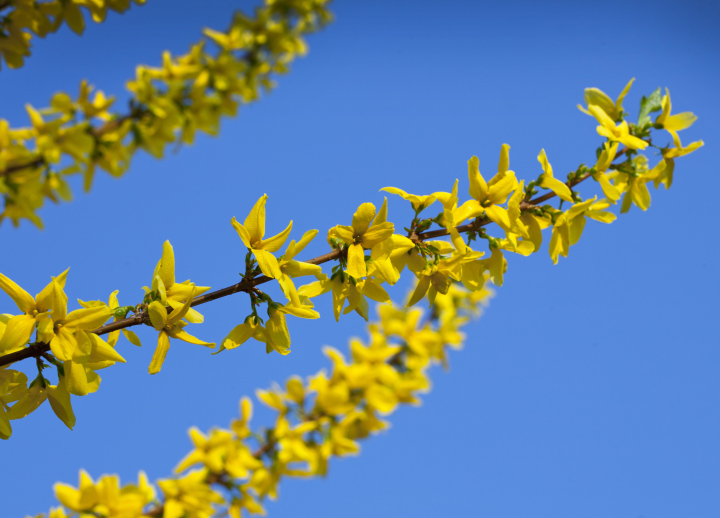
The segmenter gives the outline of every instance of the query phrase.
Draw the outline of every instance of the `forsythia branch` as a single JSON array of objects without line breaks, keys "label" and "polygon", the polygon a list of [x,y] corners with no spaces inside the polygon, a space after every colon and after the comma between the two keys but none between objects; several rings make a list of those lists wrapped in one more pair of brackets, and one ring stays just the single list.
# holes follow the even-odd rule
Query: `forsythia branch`
[{"label": "forsythia branch", "polygon": [[[30,43],[33,34],[43,38],[49,34],[58,31],[64,22],[79,36],[84,32],[85,24],[82,8],[89,10],[91,20],[97,23],[104,22],[108,9],[122,14],[130,8],[131,0],[94,0],[90,2],[83,0],[52,0],[48,1],[22,0],[2,0],[0,4],[0,11],[13,6],[13,11],[4,14],[0,20],[0,66],[3,58],[10,68],[21,68],[24,64],[24,58],[30,56]],[[134,0],[134,4],[144,4],[146,0]]]},{"label": "forsythia branch", "polygon": [[[216,346],[187,333],[185,326],[202,323],[204,318],[194,307],[243,291],[249,295],[250,313],[220,343],[216,353],[235,348],[251,338],[265,344],[267,352],[289,353],[291,341],[285,316],[313,319],[319,318],[311,299],[331,292],[335,319],[352,311],[368,320],[368,299],[383,303],[391,300],[382,284],[395,285],[406,268],[418,280],[407,306],[411,306],[426,298],[433,306],[438,296],[447,294],[454,282],[460,282],[472,292],[482,291],[488,280],[501,287],[507,267],[505,251],[527,256],[541,249],[543,229],[552,228],[549,252],[555,264],[581,237],[587,218],[610,224],[617,216],[606,210],[619,202],[621,214],[634,205],[645,211],[651,203],[647,184],[671,186],[675,159],[701,147],[702,140],[683,147],[676,133],[695,121],[691,113],[671,115],[669,95],[655,95],[660,113],[653,124],[643,113],[654,110],[641,105],[641,124],[628,124],[616,103],[612,118],[600,105],[608,106],[595,88],[586,92],[587,110],[599,122],[598,133],[608,139],[597,150],[597,162],[591,167],[581,164],[563,181],[556,178],[544,149],[537,157],[543,172],[534,180],[520,182],[509,168],[509,146],[502,145],[497,173],[488,182],[480,172],[477,156],[468,160],[469,199],[460,204],[457,179],[450,191],[415,196],[393,186],[381,189],[409,201],[414,213],[404,236],[396,232],[396,225],[388,220],[387,198],[378,210],[372,203],[360,204],[349,225],[336,225],[327,232],[327,241],[333,251],[306,261],[294,260],[319,232],[308,230],[299,241],[291,240],[282,256],[275,255],[289,238],[293,222],[275,236],[265,237],[266,194],[258,200],[242,224],[233,218],[231,223],[247,250],[242,282],[213,292],[190,281],[176,282],[174,249],[167,241],[141,303],[130,306],[120,306],[114,291],[107,301],[79,301],[83,309],[68,312],[65,288],[67,270],[52,280],[35,298],[1,273],[0,286],[14,301],[23,314],[0,316],[0,367],[28,358],[36,358],[38,375],[30,384],[25,373],[0,368],[0,436],[7,439],[11,433],[10,420],[26,417],[48,398],[55,413],[71,429],[75,423],[69,395],[83,396],[98,390],[100,380],[95,371],[126,360],[114,349],[121,332],[134,345],[140,345],[140,340],[129,328],[142,324],[153,326],[159,337],[148,371],[153,375],[160,371],[173,339],[210,347]],[[652,145],[651,132],[662,128],[672,135],[675,147],[657,148],[663,158],[651,169],[642,150]],[[592,177],[599,185],[606,198],[583,198],[572,188]],[[257,287],[276,279],[287,302],[280,304]],[[44,359],[57,369],[58,385],[52,385],[43,375]],[[420,215],[438,200],[442,211],[432,218]],[[294,278],[313,275],[315,281],[296,288]],[[470,247],[474,241],[486,242],[489,256]],[[560,209],[541,203],[555,197],[561,198]],[[329,277],[319,266],[337,260]],[[491,235],[486,228],[493,222],[502,234]],[[264,318],[257,312],[265,304],[268,317]],[[433,239],[449,235],[450,242]],[[28,346],[33,331],[37,338]]]},{"label": "forsythia branch", "polygon": [[[123,175],[137,150],[142,149],[156,157],[162,157],[167,146],[174,143],[192,144],[197,131],[217,135],[221,116],[236,116],[239,105],[257,100],[262,92],[274,87],[273,76],[288,72],[291,61],[307,52],[304,37],[330,22],[329,0],[267,0],[252,18],[236,13],[226,33],[205,29],[205,38],[192,46],[189,53],[175,57],[165,52],[161,68],[138,66],[135,79],[126,83],[131,96],[129,112],[121,115],[112,111],[114,100],[82,81],[77,99],[63,92],[54,95],[49,109],[39,110],[26,106],[32,126],[28,128],[11,128],[7,121],[0,119],[0,192],[4,203],[0,221],[8,217],[16,227],[23,218],[42,228],[42,222],[37,213],[47,199],[57,203],[61,200],[70,201],[72,194],[67,178],[78,173],[83,175],[85,192],[91,188],[96,169],[100,168],[117,177]],[[130,0],[106,0],[90,3],[92,9],[105,9],[105,5],[125,6]],[[39,5],[62,4],[67,9],[77,9],[77,4],[88,4],[87,0],[56,1]],[[218,50],[211,54],[205,48],[213,44]],[[0,39],[0,55],[4,40]]]},{"label": "forsythia branch", "polygon": [[[235,284],[194,298],[189,306],[193,307],[238,293],[248,292],[257,286],[275,280],[265,275],[260,275],[253,278],[244,280]],[[149,322],[149,315],[146,310],[130,317],[107,324],[90,331],[99,336]],[[0,357],[0,367],[11,364],[24,359],[41,356],[51,350],[49,345],[41,342],[32,345],[26,349]],[[433,231],[417,233],[413,231],[406,236],[415,243],[420,243],[425,240],[450,235],[450,231],[446,228]],[[491,223],[491,220],[485,217],[478,217],[471,223],[455,227],[457,233],[465,233],[474,232]],[[309,264],[320,265],[338,259],[342,254],[341,250],[336,250],[301,262]],[[530,201],[521,203],[520,210],[527,211],[536,209],[538,204],[558,195],[553,191]],[[590,177],[589,172],[577,179],[564,183],[570,188]],[[627,150],[622,150],[618,155],[622,154]]]}]

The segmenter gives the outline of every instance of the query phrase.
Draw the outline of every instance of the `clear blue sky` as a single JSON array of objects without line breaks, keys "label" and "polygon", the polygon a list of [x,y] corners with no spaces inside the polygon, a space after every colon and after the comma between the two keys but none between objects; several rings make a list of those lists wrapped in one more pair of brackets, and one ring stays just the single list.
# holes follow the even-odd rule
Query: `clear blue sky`
[{"label": "clear blue sky", "polygon": [[[63,269],[72,266],[66,290],[71,300],[104,298],[119,288],[121,304],[137,303],[168,238],[175,247],[178,277],[217,288],[236,283],[245,251],[229,222],[233,215],[242,220],[260,195],[268,193],[268,232],[277,233],[293,218],[295,239],[312,227],[322,232],[306,253],[308,257],[327,251],[322,238],[330,226],[347,223],[360,202],[382,203],[380,188],[391,185],[422,194],[450,188],[456,177],[466,197],[468,157],[478,155],[484,172],[494,169],[502,142],[511,144],[511,165],[520,178],[534,178],[541,171],[535,158],[542,147],[561,175],[593,159],[599,141],[593,119],[576,110],[586,86],[597,86],[614,98],[631,77],[638,78],[624,105],[635,115],[640,97],[660,86],[670,88],[675,112],[694,111],[700,119],[681,135],[685,143],[704,138],[706,147],[678,161],[673,189],[652,192],[652,206],[645,214],[635,208],[610,226],[589,222],[581,242],[555,267],[545,252],[530,258],[511,257],[506,280],[481,321],[469,327],[466,349],[452,355],[450,372],[435,371],[433,389],[420,408],[405,408],[391,416],[392,430],[364,442],[361,456],[333,462],[327,479],[284,483],[269,514],[279,517],[439,516],[633,518],[720,517],[720,341],[717,337],[718,299],[717,160],[720,8],[716,2],[337,2],[335,23],[310,39],[310,52],[269,96],[223,124],[220,138],[205,138],[160,162],[141,153],[122,180],[100,175],[90,196],[78,192],[74,203],[43,209],[46,229],[0,227],[0,270],[34,294]],[[185,430],[227,425],[236,414],[239,398],[294,374],[309,375],[328,365],[320,350],[326,343],[345,350],[349,336],[364,336],[363,321],[354,315],[335,325],[327,299],[319,302],[322,321],[292,321],[293,354],[267,356],[256,342],[213,358],[203,347],[174,343],[160,375],[147,375],[155,333],[142,332],[146,347],[119,346],[129,363],[104,370],[99,393],[73,400],[78,423],[72,433],[45,407],[15,424],[12,440],[0,444],[2,516],[20,516],[46,511],[54,501],[53,482],[76,483],[80,467],[94,475],[117,472],[123,481],[135,480],[141,468],[154,480],[166,476],[191,447]],[[224,1],[204,2],[149,0],[147,5],[89,28],[81,39],[66,30],[34,44],[33,56],[22,70],[0,72],[0,116],[17,125],[28,124],[23,105],[46,106],[55,90],[76,91],[81,78],[120,97],[136,63],[158,64],[163,50],[183,52],[205,26],[224,29],[234,8],[252,3]],[[245,316],[247,303],[239,296],[202,307],[207,323],[196,330],[201,339],[218,340]],[[390,198],[390,218],[400,223],[410,215],[400,198]],[[10,299],[0,294],[0,312],[16,311]],[[270,415],[258,410],[256,425]],[[391,292],[401,298],[406,285]]]}]

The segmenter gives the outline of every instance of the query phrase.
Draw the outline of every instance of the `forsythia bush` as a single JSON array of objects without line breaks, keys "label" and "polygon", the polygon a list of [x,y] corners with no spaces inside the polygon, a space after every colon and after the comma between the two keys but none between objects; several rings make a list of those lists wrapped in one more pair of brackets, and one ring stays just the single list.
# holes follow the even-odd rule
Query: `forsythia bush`
[{"label": "forsythia bush", "polygon": [[[368,321],[369,299],[379,303],[379,321],[368,324],[369,342],[352,341],[350,359],[333,349],[326,350],[333,368],[305,379],[293,376],[284,386],[258,392],[259,401],[278,412],[272,428],[251,429],[252,403],[243,398],[239,416],[228,429],[190,430],[194,449],[176,466],[176,476],[151,485],[141,472],[138,482],[121,486],[117,476],[104,476],[96,481],[82,471],[78,488],[58,483],[54,489],[61,506],[42,516],[163,517],[174,518],[263,513],[262,499],[276,496],[280,478],[325,475],[329,457],[357,453],[358,441],[388,426],[382,419],[402,404],[418,402],[418,394],[429,389],[428,366],[445,362],[448,347],[459,348],[464,340],[460,329],[489,298],[488,281],[500,287],[507,269],[506,252],[527,256],[541,250],[544,229],[549,236],[549,254],[555,264],[581,237],[587,218],[609,224],[634,205],[645,211],[650,205],[649,185],[671,187],[676,159],[701,147],[702,140],[683,147],[678,134],[697,119],[691,112],[672,114],[670,93],[659,89],[642,99],[638,119],[631,123],[622,104],[632,79],[615,101],[596,88],[586,88],[584,112],[593,118],[602,141],[593,156],[564,179],[556,178],[544,149],[538,154],[539,170],[520,181],[510,168],[509,145],[502,145],[497,171],[483,176],[477,156],[468,161],[468,198],[463,200],[458,180],[447,180],[446,190],[418,196],[394,186],[381,189],[410,203],[415,214],[410,222],[392,223],[386,198],[379,207],[366,202],[327,232],[328,253],[303,261],[297,258],[319,232],[307,229],[298,240],[289,240],[293,222],[273,237],[266,237],[266,196],[262,196],[241,222],[233,218],[231,224],[248,250],[242,282],[214,291],[189,280],[176,282],[174,249],[168,241],[140,299],[120,306],[116,291],[101,300],[78,300],[80,308],[68,309],[67,270],[56,276],[34,297],[1,273],[0,286],[17,304],[17,314],[0,314],[0,438],[11,437],[11,421],[25,417],[47,401],[57,416],[71,429],[77,424],[70,398],[98,391],[100,380],[97,371],[125,361],[117,347],[121,333],[132,345],[142,345],[131,327],[147,324],[158,333],[149,373],[160,373],[172,339],[210,347],[224,354],[251,339],[264,343],[268,353],[289,354],[291,342],[286,316],[319,319],[313,299],[331,293],[335,320],[353,311]],[[160,157],[166,145],[179,140],[190,144],[197,129],[216,134],[221,115],[235,115],[239,104],[251,101],[272,85],[272,74],[286,72],[289,61],[306,50],[302,37],[330,20],[325,0],[270,0],[251,18],[236,14],[227,32],[204,31],[209,41],[199,42],[185,57],[164,56],[162,68],[138,67],[136,78],[127,84],[133,96],[126,114],[112,113],[113,100],[83,83],[77,98],[57,93],[45,111],[28,107],[32,128],[13,128],[0,119],[0,188],[4,202],[2,215],[16,224],[23,218],[41,226],[37,211],[46,199],[70,198],[65,176],[81,172],[89,190],[96,166],[120,176],[138,148]],[[65,21],[78,33],[83,29],[80,6],[88,8],[94,21],[102,21],[107,9],[124,11],[130,1],[13,2],[0,2],[0,9],[12,9],[3,19],[0,52],[10,66],[17,67],[29,53],[30,32],[44,37]],[[188,333],[187,326],[204,322],[196,306],[240,292],[249,296],[248,315],[215,344]],[[395,285],[404,272],[417,280],[404,308],[394,306],[383,285]],[[9,365],[34,358],[38,375],[32,379]],[[583,199],[574,188],[590,178],[597,183],[597,195]],[[276,301],[258,287],[276,280],[286,300]],[[656,131],[668,131],[673,141],[667,148],[652,142]],[[657,149],[661,159],[652,164],[644,151]],[[431,306],[427,313],[413,307],[425,299]],[[204,49],[210,42],[217,48],[213,55]]]}]

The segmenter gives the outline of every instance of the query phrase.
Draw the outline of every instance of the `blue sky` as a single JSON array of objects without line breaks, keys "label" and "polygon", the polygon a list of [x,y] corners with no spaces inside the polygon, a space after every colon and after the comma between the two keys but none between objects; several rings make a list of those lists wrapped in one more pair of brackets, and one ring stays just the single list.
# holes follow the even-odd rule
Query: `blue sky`
[{"label": "blue sky", "polygon": [[[632,76],[638,78],[624,105],[635,116],[640,98],[660,86],[670,88],[674,112],[694,111],[700,119],[682,134],[684,144],[702,138],[707,146],[678,161],[672,190],[652,191],[652,206],[646,213],[634,208],[610,226],[589,222],[580,243],[555,267],[545,251],[530,258],[510,257],[506,281],[479,322],[468,327],[466,349],[452,355],[450,372],[434,371],[433,388],[420,408],[404,408],[392,416],[392,429],[365,442],[360,456],[333,462],[327,479],[283,483],[278,501],[267,505],[271,516],[381,516],[716,517],[720,511],[720,342],[717,338],[718,296],[716,205],[720,184],[716,169],[720,38],[715,28],[720,10],[715,2],[572,2],[365,2],[336,2],[336,22],[309,40],[310,50],[273,93],[224,123],[219,138],[205,137],[161,161],[140,153],[122,180],[100,175],[90,196],[77,191],[75,202],[43,209],[46,229],[0,227],[0,270],[34,294],[69,265],[68,297],[102,300],[118,288],[121,304],[137,303],[168,238],[175,247],[178,277],[217,288],[236,283],[245,251],[229,222],[234,215],[241,221],[261,194],[268,193],[268,233],[280,232],[292,218],[296,240],[306,229],[320,228],[320,237],[306,250],[309,257],[328,251],[321,236],[334,224],[347,224],[360,202],[383,203],[380,188],[390,185],[421,194],[450,189],[456,177],[467,197],[467,159],[477,154],[483,171],[494,170],[502,143],[510,144],[511,167],[521,179],[539,175],[538,153],[544,147],[558,177],[593,158],[599,139],[593,119],[576,110],[585,87],[597,86],[614,98]],[[119,346],[129,363],[102,371],[99,392],[73,401],[78,424],[72,433],[45,407],[13,425],[14,437],[0,445],[4,468],[0,488],[4,517],[40,513],[54,503],[53,482],[76,483],[80,467],[94,475],[117,472],[125,482],[144,469],[152,480],[166,476],[191,447],[185,430],[227,425],[236,414],[239,398],[295,374],[307,376],[328,365],[320,349],[327,344],[344,350],[349,336],[364,336],[364,321],[354,315],[335,323],[327,300],[320,300],[321,321],[292,321],[293,353],[265,356],[263,345],[250,343],[218,357],[185,342],[173,345],[160,375],[147,375],[155,333],[143,331],[144,347]],[[137,63],[157,64],[164,49],[183,53],[204,27],[225,28],[233,10],[251,2],[198,2],[149,0],[148,5],[89,28],[81,39],[66,30],[34,43],[33,56],[22,70],[0,72],[0,115],[16,126],[28,123],[23,105],[45,106],[57,90],[76,92],[80,79],[120,96]],[[207,321],[195,334],[207,340],[218,340],[245,317],[247,302],[238,296],[202,307]],[[404,226],[411,215],[399,197],[389,198],[390,219]],[[0,294],[0,311],[14,312],[12,300]],[[408,287],[405,283],[390,292],[399,299]],[[270,415],[257,409],[256,425]]]}]

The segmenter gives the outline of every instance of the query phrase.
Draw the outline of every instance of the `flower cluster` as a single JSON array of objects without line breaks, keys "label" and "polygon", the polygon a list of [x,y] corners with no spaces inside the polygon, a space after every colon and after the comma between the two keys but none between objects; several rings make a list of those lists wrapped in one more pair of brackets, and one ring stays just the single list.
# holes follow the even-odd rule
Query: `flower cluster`
[{"label": "flower cluster", "polygon": [[[60,29],[64,22],[74,32],[79,35],[83,33],[85,28],[85,19],[83,15],[83,9],[88,11],[93,22],[100,23],[105,20],[108,10],[122,13],[130,8],[131,0],[53,0],[41,2],[34,0],[9,0],[0,3],[0,67],[3,59],[11,69],[23,67],[25,57],[30,56],[32,34],[43,37]],[[133,0],[135,4],[144,4],[146,0]],[[8,12],[2,13],[7,8]]]},{"label": "flower cluster", "polygon": [[252,402],[246,397],[240,403],[240,417],[232,421],[228,429],[212,429],[207,435],[194,428],[188,431],[194,448],[177,465],[174,478],[157,481],[161,494],[158,498],[142,472],[137,483],[119,487],[117,476],[102,476],[96,483],[82,470],[78,489],[64,484],[55,484],[56,497],[63,506],[51,510],[46,518],[66,518],[74,513],[101,518],[134,518],[144,516],[203,518],[227,515],[238,518],[244,513],[264,514],[262,503],[265,498],[277,498],[279,482],[284,478],[325,476],[331,458],[358,454],[361,441],[389,427],[386,418],[402,404],[419,405],[419,394],[429,391],[428,367],[438,363],[447,364],[447,348],[461,349],[464,338],[461,328],[478,315],[492,293],[487,290],[468,291],[453,283],[444,294],[436,297],[432,312],[424,318],[422,310],[379,305],[379,320],[368,325],[369,341],[366,345],[358,339],[351,340],[349,359],[331,347],[325,350],[332,362],[330,372],[322,371],[305,379],[292,377],[281,387],[257,391],[258,400],[276,413],[273,425],[262,429],[251,428]]},{"label": "flower cluster", "polygon": [[[197,131],[217,135],[221,116],[236,116],[239,105],[257,100],[261,92],[273,88],[273,76],[287,72],[290,62],[307,51],[303,37],[329,21],[328,0],[270,0],[251,17],[237,13],[226,32],[206,30],[205,37],[181,57],[165,52],[161,67],[138,66],[135,78],[126,84],[132,96],[126,113],[114,112],[115,99],[95,90],[83,80],[77,98],[62,92],[54,95],[49,108],[39,110],[27,105],[31,127],[11,128],[7,121],[0,119],[0,193],[3,199],[0,224],[5,217],[16,225],[25,218],[41,228],[42,222],[37,213],[46,199],[56,202],[71,199],[72,194],[66,177],[82,173],[86,192],[90,189],[95,172],[99,168],[114,176],[122,176],[136,151],[142,149],[156,157],[162,157],[168,144],[192,144]],[[14,2],[13,16],[20,14],[25,3],[30,10],[64,9],[61,13],[78,11],[78,5],[88,6],[96,20],[109,8],[127,8],[129,0],[102,1],[73,0],[42,3],[32,1]],[[79,18],[81,26],[82,16],[72,14],[67,20]],[[0,54],[7,40],[0,39]]]},{"label": "flower cluster", "polygon": [[[335,320],[353,311],[368,320],[369,299],[384,304],[391,300],[385,286],[395,285],[405,271],[417,279],[408,307],[426,298],[433,307],[459,283],[472,293],[482,293],[488,280],[500,287],[507,268],[506,252],[527,256],[540,250],[545,229],[550,229],[549,254],[554,263],[579,241],[588,219],[610,224],[617,216],[609,210],[618,204],[621,214],[634,205],[645,211],[650,205],[649,185],[671,187],[675,159],[702,146],[702,140],[683,147],[677,132],[689,126],[696,118],[690,112],[672,115],[669,92],[661,96],[659,89],[641,102],[639,123],[628,123],[621,102],[630,84],[615,103],[598,89],[586,90],[587,110],[598,122],[597,132],[606,139],[597,150],[595,166],[581,165],[563,181],[557,178],[544,149],[538,155],[540,173],[534,180],[519,180],[510,168],[509,146],[502,145],[497,172],[488,179],[481,173],[478,156],[468,160],[468,199],[461,202],[457,179],[450,190],[416,196],[394,186],[383,189],[410,202],[414,215],[403,236],[397,232],[398,226],[389,220],[387,198],[378,209],[372,202],[359,205],[349,224],[338,224],[327,231],[328,253],[303,262],[295,259],[319,233],[308,229],[298,241],[289,241],[293,222],[273,237],[265,237],[267,195],[261,196],[242,223],[233,218],[231,224],[247,250],[242,282],[213,292],[190,281],[176,282],[174,250],[168,241],[140,303],[121,307],[114,291],[108,301],[80,302],[81,308],[68,312],[65,290],[67,271],[58,275],[35,298],[0,273],[0,286],[15,302],[21,314],[0,316],[0,435],[6,439],[11,434],[10,421],[26,416],[47,399],[58,417],[71,427],[75,424],[69,394],[80,396],[96,391],[101,380],[95,371],[125,361],[115,348],[120,333],[137,346],[141,342],[128,328],[142,323],[153,327],[159,336],[149,369],[151,374],[159,373],[173,338],[209,347],[216,346],[186,332],[187,325],[203,323],[203,316],[193,307],[237,292],[249,295],[249,313],[219,341],[216,353],[236,348],[252,338],[264,344],[267,352],[290,353],[291,339],[286,316],[318,319],[312,299],[331,292]],[[25,358],[36,358],[38,374],[29,384],[27,375],[6,367]],[[605,197],[582,197],[575,187],[592,177]],[[372,406],[394,401],[385,389],[373,388],[368,396]],[[651,133],[667,129],[675,147],[653,145]],[[257,286],[276,280],[285,301],[277,301]],[[642,149],[656,148],[661,159],[651,167]],[[50,363],[56,367],[58,380],[54,386],[42,373]],[[320,377],[313,385],[321,402],[326,398]],[[336,262],[329,272],[322,272],[321,263]],[[345,409],[337,394],[326,396]],[[435,206],[440,211],[427,217],[422,214]],[[310,277],[311,281],[296,287],[301,277]],[[559,206],[544,203],[557,197]],[[660,112],[653,123],[648,114]]]}]

